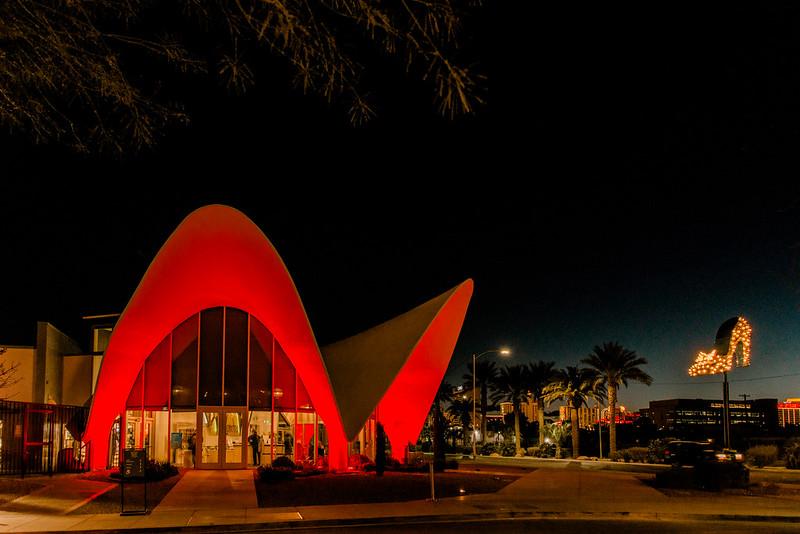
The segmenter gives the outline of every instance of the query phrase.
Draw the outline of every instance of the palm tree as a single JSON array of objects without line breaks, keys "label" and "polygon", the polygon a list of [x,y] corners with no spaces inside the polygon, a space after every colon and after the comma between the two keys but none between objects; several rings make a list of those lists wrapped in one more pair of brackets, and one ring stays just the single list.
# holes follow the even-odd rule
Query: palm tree
[{"label": "palm tree", "polygon": [[635,381],[650,385],[654,379],[638,367],[648,363],[646,359],[637,355],[635,351],[626,349],[618,343],[606,342],[601,346],[595,346],[593,351],[588,357],[583,359],[582,363],[589,365],[600,373],[608,392],[610,456],[616,452],[616,411],[617,393],[620,385],[628,386],[628,380]]},{"label": "palm tree", "polygon": [[551,382],[553,375],[555,362],[550,362],[537,361],[528,364],[528,388],[530,393],[537,403],[538,426],[539,438],[538,442],[540,446],[544,443],[544,439],[546,434],[544,426],[544,412],[545,404],[543,394],[544,388]]},{"label": "palm tree", "polygon": [[[481,433],[480,431],[481,440],[484,442],[487,430],[486,423],[486,414],[488,410],[488,391],[489,387],[494,381],[497,376],[498,370],[494,361],[488,360],[480,360],[476,363],[475,374],[475,384],[480,390],[480,395]],[[468,373],[463,375],[465,389],[471,389],[473,383],[472,368],[472,364],[467,364],[468,369]],[[476,393],[472,392],[473,396]]]},{"label": "palm tree", "polygon": [[547,436],[551,437],[555,446],[555,458],[561,458],[561,444],[566,436],[571,433],[571,427],[570,423],[562,422],[549,424],[545,430]]},{"label": "palm tree", "polygon": [[572,432],[572,457],[579,457],[579,436],[578,409],[586,403],[588,399],[605,399],[605,389],[602,378],[596,370],[588,368],[568,367],[555,371],[553,377],[553,381],[544,389],[544,401],[548,403],[558,400],[564,400],[569,407]]},{"label": "palm tree", "polygon": [[520,422],[521,403],[527,401],[528,391],[528,366],[520,365],[513,366],[507,366],[501,369],[495,381],[495,391],[492,396],[493,402],[504,401],[512,403],[514,414],[515,431],[516,441],[516,454],[520,455],[522,449],[521,445]]},{"label": "palm tree", "polygon": [[440,470],[444,469],[445,463],[445,446],[444,448],[445,418],[443,415],[441,404],[452,400],[453,386],[444,380],[440,385],[435,396],[432,408],[433,422],[433,437],[434,465],[435,469]]},{"label": "palm tree", "polygon": [[460,424],[462,433],[463,445],[467,445],[466,440],[468,429],[472,422],[472,401],[464,398],[456,398],[451,401],[451,405],[447,408],[447,412]]}]

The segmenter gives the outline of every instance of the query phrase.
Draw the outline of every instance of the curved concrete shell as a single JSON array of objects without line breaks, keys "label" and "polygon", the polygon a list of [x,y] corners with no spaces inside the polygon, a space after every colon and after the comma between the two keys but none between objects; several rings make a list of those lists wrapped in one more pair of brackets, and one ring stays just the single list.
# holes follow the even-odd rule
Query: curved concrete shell
[{"label": "curved concrete shell", "polygon": [[445,373],[462,325],[473,287],[472,280],[468,281],[404,314],[362,333],[323,348],[322,353],[329,373],[348,439],[353,439],[377,405],[378,419],[383,425],[395,451],[400,450],[410,441],[415,441],[423,425],[437,389]]},{"label": "curved concrete shell", "polygon": [[92,443],[92,468],[101,468],[107,464],[107,440],[115,417],[125,410],[125,401],[147,356],[169,332],[183,321],[202,310],[220,306],[241,308],[254,316],[271,331],[304,381],[313,404],[329,430],[329,467],[339,470],[347,465],[346,444],[376,407],[392,443],[398,446],[415,441],[452,354],[472,292],[471,280],[399,317],[362,334],[327,347],[322,356],[294,283],[281,259],[262,231],[240,211],[216,204],[195,210],[179,225],[155,257],[117,323],[103,359],[84,440]]}]

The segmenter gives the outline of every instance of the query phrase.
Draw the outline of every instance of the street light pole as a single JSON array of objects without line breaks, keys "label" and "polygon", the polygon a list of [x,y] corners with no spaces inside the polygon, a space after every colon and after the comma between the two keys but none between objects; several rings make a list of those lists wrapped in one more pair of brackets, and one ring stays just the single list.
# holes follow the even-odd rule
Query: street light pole
[{"label": "street light pole", "polygon": [[602,444],[602,409],[600,412],[600,416],[598,419],[598,424],[599,444],[599,459],[603,459]]},{"label": "street light pole", "polygon": [[599,443],[599,458],[601,459],[603,458],[602,439],[602,423],[603,413],[608,411],[610,408],[605,408],[600,411],[600,416],[598,420]]},{"label": "street light pole", "polygon": [[472,455],[473,459],[477,458],[476,433],[476,376],[476,363],[478,358],[487,354],[494,353],[498,353],[502,355],[510,355],[511,351],[508,349],[502,348],[504,349],[497,349],[489,350],[477,355],[473,352],[473,386],[472,391],[473,403],[472,426],[472,445],[473,453]]},{"label": "street light pole", "polygon": [[473,459],[476,459],[477,455],[476,438],[476,373],[476,363],[477,357],[475,353],[473,353],[473,374],[472,372],[473,382],[472,394],[473,400],[472,433],[471,437],[473,452]]}]

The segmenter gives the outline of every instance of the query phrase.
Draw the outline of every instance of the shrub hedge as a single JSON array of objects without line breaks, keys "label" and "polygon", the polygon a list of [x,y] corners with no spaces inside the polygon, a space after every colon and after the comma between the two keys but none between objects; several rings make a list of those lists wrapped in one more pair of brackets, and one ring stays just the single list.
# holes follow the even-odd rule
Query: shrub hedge
[{"label": "shrub hedge", "polygon": [[747,462],[757,467],[762,467],[772,465],[778,459],[778,448],[774,445],[760,445],[749,448],[746,453]]}]

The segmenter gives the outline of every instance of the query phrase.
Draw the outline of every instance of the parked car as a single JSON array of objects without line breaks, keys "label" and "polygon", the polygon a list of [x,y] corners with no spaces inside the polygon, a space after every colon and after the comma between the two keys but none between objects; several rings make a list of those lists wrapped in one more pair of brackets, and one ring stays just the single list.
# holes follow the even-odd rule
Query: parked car
[{"label": "parked car", "polygon": [[672,441],[667,444],[664,453],[665,463],[672,464],[673,467],[688,466],[698,466],[703,464],[724,463],[728,462],[735,463],[744,463],[744,455],[741,453],[732,449],[718,449],[713,444],[708,442],[686,441]]}]

